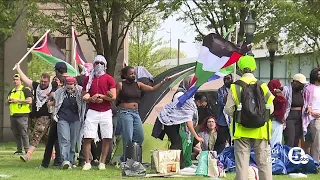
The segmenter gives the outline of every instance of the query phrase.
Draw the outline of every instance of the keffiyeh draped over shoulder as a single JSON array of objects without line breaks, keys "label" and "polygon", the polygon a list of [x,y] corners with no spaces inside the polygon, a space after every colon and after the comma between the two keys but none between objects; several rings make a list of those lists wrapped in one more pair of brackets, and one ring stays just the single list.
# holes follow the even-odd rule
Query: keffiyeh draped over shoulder
[{"label": "keffiyeh draped over shoulder", "polygon": [[90,88],[91,88],[92,82],[95,76],[101,76],[105,74],[105,70],[107,66],[107,62],[103,55],[97,55],[94,59],[93,64],[97,63],[95,62],[100,62],[104,63],[104,65],[98,64],[100,65],[94,65],[94,69],[91,72],[89,76],[89,79],[86,87],[86,91],[89,92]]}]

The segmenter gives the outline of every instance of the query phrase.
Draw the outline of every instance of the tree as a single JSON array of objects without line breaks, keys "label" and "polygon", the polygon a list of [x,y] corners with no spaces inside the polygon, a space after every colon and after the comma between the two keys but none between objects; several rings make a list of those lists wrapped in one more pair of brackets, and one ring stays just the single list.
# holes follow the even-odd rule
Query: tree
[{"label": "tree", "polygon": [[209,32],[214,32],[223,36],[236,22],[240,22],[240,26],[238,34],[238,42],[243,41],[244,33],[244,23],[248,14],[250,10],[253,10],[253,15],[255,18],[260,11],[260,9],[258,9],[263,7],[264,1],[260,0],[255,1],[249,0],[218,1],[214,1],[204,0],[200,1],[194,0],[187,1],[179,0],[175,0],[171,1],[163,1],[160,6],[165,13],[164,19],[175,11],[182,12],[182,16],[178,19],[190,24],[195,30],[198,34],[195,40],[201,41],[205,35]]},{"label": "tree", "polygon": [[[48,73],[52,76],[56,75],[53,69],[54,69],[51,64],[47,63],[37,56],[32,56],[32,60],[29,62],[28,63],[28,77],[33,80],[38,81],[40,79],[41,75],[42,74],[44,69],[46,69]],[[39,68],[40,67],[42,68]]]},{"label": "tree", "polygon": [[[178,56],[178,50],[174,48],[167,47],[163,47],[159,49],[154,52],[154,54],[158,54],[160,60],[161,59],[163,60],[168,59],[176,59]],[[185,58],[187,57],[184,52],[180,51],[179,53],[179,57],[181,58]]]},{"label": "tree", "polygon": [[[40,11],[34,11],[29,13],[30,27],[43,29],[48,27],[56,27],[59,32],[65,35],[70,35],[71,25],[75,26],[80,35],[87,35],[88,39],[92,44],[98,54],[104,55],[108,61],[108,67],[107,72],[113,76],[114,73],[116,62],[118,55],[123,46],[124,41],[131,25],[142,13],[152,10],[157,11],[157,4],[155,0],[85,0],[87,1],[79,0],[56,0],[54,6],[60,8],[60,11],[57,10],[52,12],[54,14],[47,15]],[[50,0],[38,0],[38,2],[45,3],[50,3]],[[36,16],[41,18],[31,18]],[[47,22],[43,22],[45,18]]]}]

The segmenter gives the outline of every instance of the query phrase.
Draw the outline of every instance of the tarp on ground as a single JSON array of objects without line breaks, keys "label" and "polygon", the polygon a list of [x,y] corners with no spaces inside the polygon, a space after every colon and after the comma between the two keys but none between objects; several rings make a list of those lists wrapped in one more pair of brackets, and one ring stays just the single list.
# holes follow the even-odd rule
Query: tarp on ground
[{"label": "tarp on ground", "polygon": [[[294,173],[314,174],[319,173],[317,169],[320,165],[315,161],[314,161],[310,155],[307,155],[309,159],[308,163],[306,164],[294,164],[289,160],[288,155],[289,150],[290,151],[291,147],[285,145],[277,144],[273,147],[271,151],[272,171],[274,175],[276,175]],[[235,164],[234,147],[232,146],[227,148],[224,151],[219,154],[219,161],[223,163],[224,164],[224,168],[229,172],[235,172]],[[250,156],[250,165],[257,166],[254,150],[252,148]]]}]

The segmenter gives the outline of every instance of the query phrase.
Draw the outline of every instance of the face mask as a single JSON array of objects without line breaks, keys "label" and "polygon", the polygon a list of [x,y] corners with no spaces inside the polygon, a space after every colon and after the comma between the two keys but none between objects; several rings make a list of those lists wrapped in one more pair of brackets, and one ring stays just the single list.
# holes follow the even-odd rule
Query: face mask
[{"label": "face mask", "polygon": [[227,88],[231,88],[230,87],[232,83],[232,81],[225,81],[224,83]]},{"label": "face mask", "polygon": [[135,82],[136,79],[135,76],[130,76],[126,79],[130,82]]},{"label": "face mask", "polygon": [[95,75],[100,76],[104,74],[105,72],[105,70],[104,65],[100,64],[96,64],[94,68]]}]

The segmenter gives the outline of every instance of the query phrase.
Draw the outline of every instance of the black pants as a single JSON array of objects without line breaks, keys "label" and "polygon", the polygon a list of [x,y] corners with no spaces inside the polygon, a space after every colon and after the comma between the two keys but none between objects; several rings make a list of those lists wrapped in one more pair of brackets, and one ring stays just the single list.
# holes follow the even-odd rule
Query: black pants
[{"label": "black pants", "polygon": [[218,129],[217,134],[217,138],[214,149],[219,154],[224,150],[226,142],[228,142],[230,144],[231,139],[229,130],[228,126],[219,126]]},{"label": "black pants", "polygon": [[182,140],[179,134],[180,124],[179,125],[165,126],[164,127],[164,131],[167,135],[171,143],[170,149],[175,150],[181,150],[180,159],[180,169],[183,169],[184,167],[184,162],[183,151]]},{"label": "black pants", "polygon": [[61,158],[59,145],[57,131],[57,123],[54,121],[52,121],[49,132],[44,154],[43,158],[42,163],[41,165],[44,167],[48,167],[50,163],[53,147],[54,146],[55,146],[56,156],[54,161],[54,165],[60,165],[62,162]]},{"label": "black pants", "polygon": [[285,144],[288,146],[293,147],[297,147],[299,144],[299,140],[302,136],[303,135],[302,124],[302,120],[301,111],[295,110],[291,110],[287,118],[286,123],[286,128],[284,131],[284,136]]}]

